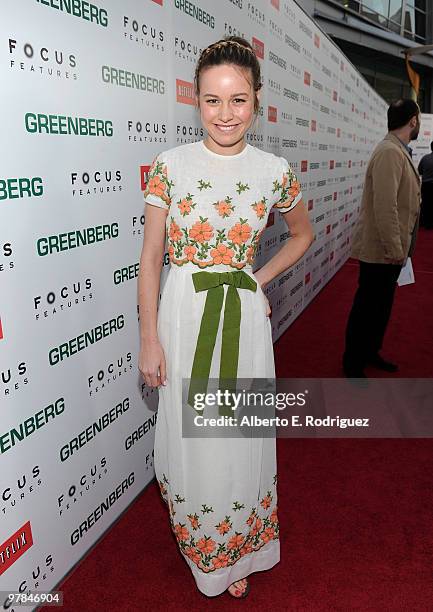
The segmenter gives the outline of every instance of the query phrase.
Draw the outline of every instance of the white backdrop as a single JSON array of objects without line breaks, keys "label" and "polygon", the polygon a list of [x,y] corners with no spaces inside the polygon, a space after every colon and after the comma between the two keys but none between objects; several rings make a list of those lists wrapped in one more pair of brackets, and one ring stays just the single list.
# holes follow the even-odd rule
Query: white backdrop
[{"label": "white backdrop", "polygon": [[[149,166],[157,152],[204,137],[191,99],[194,65],[202,48],[225,35],[238,33],[252,42],[263,67],[264,94],[259,121],[247,137],[251,144],[286,157],[299,177],[317,237],[303,261],[268,285],[274,339],[281,335],[346,260],[360,202],[365,165],[374,144],[385,135],[386,106],[341,53],[292,0],[223,0],[217,3],[210,0],[98,0],[95,5],[82,0],[3,0],[0,10],[0,67],[2,84],[0,210],[0,590],[27,591],[52,589],[129,505],[154,475],[152,454],[157,394],[144,387],[138,374],[138,324],[136,281],[144,220],[142,196]],[[257,267],[273,255],[289,236],[281,216],[272,213],[260,244]]]}]

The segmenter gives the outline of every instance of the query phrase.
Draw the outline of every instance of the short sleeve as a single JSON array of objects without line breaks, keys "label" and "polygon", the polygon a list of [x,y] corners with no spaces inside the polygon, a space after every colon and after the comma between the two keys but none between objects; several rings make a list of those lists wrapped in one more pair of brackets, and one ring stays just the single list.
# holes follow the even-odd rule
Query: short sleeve
[{"label": "short sleeve", "polygon": [[273,190],[272,190],[276,197],[273,207],[283,213],[285,213],[293,209],[302,198],[302,194],[300,184],[288,163],[284,158],[280,157],[281,166],[280,175],[274,182]]},{"label": "short sleeve", "polygon": [[144,193],[144,199],[146,203],[168,210],[171,203],[171,194],[174,183],[169,179],[167,165],[163,159],[162,155],[158,155],[154,160],[149,170],[147,184]]}]

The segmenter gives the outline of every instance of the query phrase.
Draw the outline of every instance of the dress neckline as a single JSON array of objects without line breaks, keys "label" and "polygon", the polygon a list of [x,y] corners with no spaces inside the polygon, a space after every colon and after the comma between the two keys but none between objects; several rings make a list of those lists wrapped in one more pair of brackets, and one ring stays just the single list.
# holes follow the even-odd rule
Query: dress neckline
[{"label": "dress neckline", "polygon": [[204,140],[200,140],[202,141],[199,141],[201,146],[205,151],[205,152],[214,157],[222,159],[235,159],[245,156],[251,146],[248,142],[245,146],[242,150],[242,151],[236,154],[228,155],[223,155],[212,151],[204,144]]}]

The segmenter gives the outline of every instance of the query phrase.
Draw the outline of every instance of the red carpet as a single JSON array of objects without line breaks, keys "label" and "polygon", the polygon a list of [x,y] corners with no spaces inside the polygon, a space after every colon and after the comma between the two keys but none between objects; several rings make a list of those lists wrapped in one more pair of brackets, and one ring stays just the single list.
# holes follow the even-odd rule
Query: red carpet
[{"label": "red carpet", "polygon": [[[358,273],[358,261],[349,260],[293,324],[288,331],[275,345],[276,370],[279,377],[342,377],[341,356],[343,351],[345,326],[357,285]],[[421,230],[413,262],[416,284],[397,287],[392,315],[383,347],[383,356],[399,363],[399,377],[433,377],[433,231]],[[379,371],[366,369],[366,373],[375,377],[380,377]]]},{"label": "red carpet", "polygon": [[[251,575],[251,591],[246,600],[234,600],[227,594],[209,600],[200,594],[170,532],[167,512],[153,481],[96,547],[58,588],[64,592],[64,612],[83,610],[94,612],[112,610],[260,610],[271,608],[301,612],[342,611],[427,611],[433,609],[433,488],[430,483],[433,472],[433,443],[429,440],[384,440],[280,439],[278,443],[279,475],[279,517],[281,525],[282,560],[274,569]],[[349,261],[276,344],[275,351],[278,377],[339,377],[345,325],[356,285],[358,267]],[[433,377],[433,232],[421,231],[414,263],[416,284],[398,289],[392,319],[385,342],[383,355],[399,362],[402,377]]]}]

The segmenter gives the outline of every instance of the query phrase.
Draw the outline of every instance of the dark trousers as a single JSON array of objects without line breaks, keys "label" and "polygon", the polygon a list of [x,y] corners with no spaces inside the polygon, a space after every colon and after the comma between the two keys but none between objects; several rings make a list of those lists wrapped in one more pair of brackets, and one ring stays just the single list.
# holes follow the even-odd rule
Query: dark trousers
[{"label": "dark trousers", "polygon": [[368,263],[359,261],[359,282],[346,328],[346,343],[344,357],[345,364],[351,367],[363,368],[371,357],[375,355],[380,351],[387,326],[391,313],[396,285],[402,266],[389,264]]},{"label": "dark trousers", "polygon": [[423,182],[421,189],[422,197],[421,208],[420,225],[428,229],[433,229],[433,182]]}]

